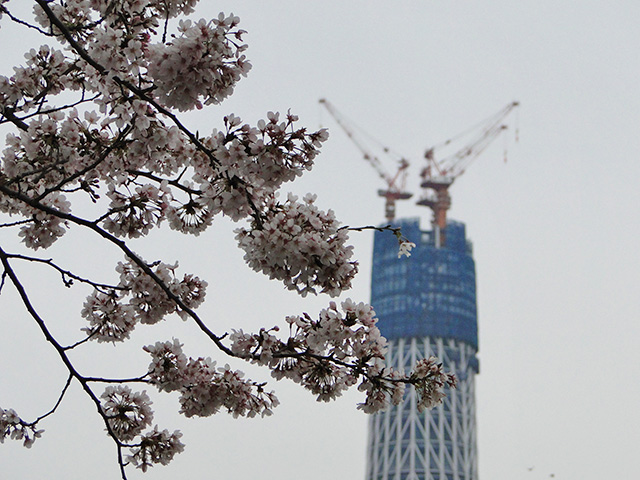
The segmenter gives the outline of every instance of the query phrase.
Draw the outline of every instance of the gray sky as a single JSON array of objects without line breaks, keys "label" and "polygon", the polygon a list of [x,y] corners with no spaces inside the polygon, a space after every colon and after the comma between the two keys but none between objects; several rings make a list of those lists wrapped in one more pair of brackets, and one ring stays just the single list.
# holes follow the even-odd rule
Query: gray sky
[{"label": "gray sky", "polygon": [[[640,36],[640,4],[632,0],[567,2],[540,0],[476,2],[408,1],[393,5],[382,1],[266,2],[204,2],[196,17],[211,18],[222,10],[240,15],[254,68],[226,103],[188,117],[188,123],[202,132],[221,126],[221,116],[233,112],[252,124],[271,110],[293,110],[309,128],[330,127],[331,137],[312,172],[289,188],[298,193],[317,192],[320,206],[334,209],[345,224],[356,226],[383,222],[383,202],[375,194],[381,186],[375,173],[317,101],[323,96],[375,137],[414,161],[413,188],[424,149],[448,138],[514,100],[520,101],[518,144],[509,133],[508,163],[503,162],[503,139],[496,142],[452,187],[453,206],[449,216],[466,223],[477,266],[481,374],[477,378],[477,415],[481,480],[540,480],[553,473],[558,480],[636,479],[640,444],[640,364],[636,351],[640,336],[640,255],[636,252],[640,230],[640,135]],[[367,418],[354,407],[362,397],[355,391],[332,405],[317,404],[311,395],[288,383],[272,384],[283,403],[269,419],[234,420],[226,415],[194,420],[177,416],[177,398],[152,392],[161,428],[183,429],[186,449],[169,467],[153,467],[145,479],[191,478],[363,479]],[[311,315],[327,304],[328,298],[301,299],[243,266],[242,252],[234,247],[232,223],[220,219],[216,228],[196,239],[162,231],[133,247],[148,259],[180,260],[181,267],[210,281],[208,299],[200,311],[217,333],[236,326],[251,330],[282,323],[284,315],[308,311]],[[76,385],[58,413],[41,425],[46,431],[30,451],[11,441],[0,446],[1,478],[118,479],[115,451],[90,403]],[[66,376],[53,351],[16,304],[10,287],[0,296],[3,346],[0,350],[0,404],[30,419],[53,405]],[[227,362],[190,327],[173,318],[158,327],[138,329],[130,347],[90,346],[75,355],[87,374],[136,375],[144,372],[148,359],[138,346],[177,335],[191,356],[210,355]],[[83,290],[67,292],[49,272],[21,267],[42,311],[62,338],[77,339]],[[95,271],[112,278],[116,252],[97,249],[89,235],[65,238],[45,253],[82,272]],[[355,233],[352,237],[362,270],[349,297],[368,300],[372,235]],[[21,60],[29,37],[3,26],[0,33],[2,75]],[[398,206],[398,216],[421,216],[426,227],[430,212],[407,202]],[[252,378],[269,380],[267,372],[246,368]],[[3,247],[14,242],[1,230]],[[130,478],[143,478],[131,469]]]}]

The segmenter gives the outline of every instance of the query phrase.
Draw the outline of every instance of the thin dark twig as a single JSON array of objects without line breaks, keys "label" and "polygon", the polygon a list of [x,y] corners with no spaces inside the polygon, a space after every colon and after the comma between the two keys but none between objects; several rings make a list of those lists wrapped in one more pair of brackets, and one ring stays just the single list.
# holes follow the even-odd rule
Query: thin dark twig
[{"label": "thin dark twig", "polygon": [[43,415],[37,418],[35,421],[27,425],[34,426],[40,421],[50,415],[54,413],[63,400],[64,396],[70,385],[74,377],[70,372],[64,387],[55,405],[50,411]]},{"label": "thin dark twig", "polygon": [[[52,107],[45,110],[39,110],[35,112],[25,115],[21,117],[16,117],[23,121],[39,115],[45,115],[68,109],[73,108],[84,103],[88,103],[94,101],[101,95],[96,93],[93,97],[79,100],[73,103],[60,106],[56,107]],[[8,122],[5,120],[0,120],[0,124]]]},{"label": "thin dark twig", "polygon": [[33,223],[35,221],[32,219],[27,219],[25,220],[24,220],[13,222],[2,224],[0,224],[0,228],[17,226],[29,223]]},{"label": "thin dark twig", "polygon": [[395,235],[399,242],[407,242],[408,240],[402,233],[402,227],[393,227],[389,224],[385,226],[366,226],[354,227],[344,226],[339,228],[338,230],[344,230],[361,232],[367,230],[372,230],[381,232],[388,231],[392,232]]},{"label": "thin dark twig", "polygon": [[168,27],[169,19],[169,8],[166,9],[166,14],[163,31],[162,38],[162,42],[163,44],[166,43],[166,39]]},{"label": "thin dark twig", "polygon": [[98,333],[100,329],[98,325],[86,338],[85,338],[70,345],[66,346],[63,347],[64,350],[71,350],[89,341]]},{"label": "thin dark twig", "polygon": [[337,230],[343,230],[356,231],[361,232],[367,230],[373,230],[382,232],[385,231],[390,231],[394,233],[401,231],[401,227],[393,227],[389,224],[385,226],[372,226],[374,225],[356,227],[344,226],[341,227]]},{"label": "thin dark twig", "polygon": [[0,11],[8,16],[14,22],[32,29],[36,30],[43,35],[52,37],[54,36],[52,33],[44,31],[39,27],[31,24],[25,21],[20,19],[9,12],[5,6],[0,6]]},{"label": "thin dark twig", "polygon": [[52,261],[54,259],[46,259],[35,257],[26,256],[21,254],[14,254],[6,253],[7,258],[13,258],[32,262],[45,264],[53,268],[61,274],[64,284],[68,287],[72,285],[68,278],[79,281],[79,282],[88,284],[99,290],[101,289],[110,290],[126,290],[126,288],[118,286],[100,283],[81,277],[68,270],[62,268]]},{"label": "thin dark twig", "polygon": [[132,383],[137,382],[150,383],[150,380],[145,378],[151,374],[147,373],[139,377],[132,378],[118,379],[114,379],[98,377],[83,377],[87,382],[106,383]]}]

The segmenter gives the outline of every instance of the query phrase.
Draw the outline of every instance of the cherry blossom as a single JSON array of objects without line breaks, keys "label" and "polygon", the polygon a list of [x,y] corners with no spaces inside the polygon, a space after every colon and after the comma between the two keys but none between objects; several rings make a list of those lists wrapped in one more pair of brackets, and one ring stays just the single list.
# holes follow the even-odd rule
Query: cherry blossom
[{"label": "cherry blossom", "polygon": [[[153,426],[152,396],[175,391],[178,411],[187,417],[204,417],[224,411],[236,417],[269,416],[280,402],[266,381],[247,379],[242,371],[226,363],[245,361],[264,367],[268,378],[297,382],[320,401],[332,401],[354,386],[365,395],[358,408],[369,414],[401,401],[407,387],[417,389],[420,410],[441,402],[445,388],[455,387],[455,379],[433,358],[419,361],[412,372],[395,371],[385,365],[386,341],[380,334],[373,306],[352,300],[334,301],[314,316],[307,313],[288,315],[279,326],[247,334],[242,327],[220,333],[198,312],[207,295],[208,282],[190,272],[180,272],[175,258],[144,259],[145,240],[164,227],[167,234],[199,235],[215,225],[221,215],[237,223],[234,236],[248,266],[303,296],[310,294],[338,297],[350,289],[358,268],[349,239],[350,231],[371,228],[392,230],[399,242],[399,258],[416,246],[391,227],[342,227],[332,210],[320,210],[312,193],[301,198],[283,193],[286,185],[311,169],[329,132],[306,130],[294,113],[265,112],[264,118],[246,122],[231,112],[192,132],[177,114],[223,102],[252,68],[238,17],[230,12],[209,20],[185,18],[194,12],[198,0],[35,0],[34,19],[17,19],[6,0],[0,0],[0,18],[43,33],[46,44],[26,50],[24,63],[15,67],[11,76],[0,76],[0,125],[10,130],[0,156],[0,229],[20,240],[18,253],[0,245],[1,291],[13,284],[28,314],[58,355],[69,376],[56,404],[30,424],[10,409],[0,409],[0,443],[6,438],[21,440],[28,448],[44,432],[37,425],[57,410],[72,383],[77,382],[96,409],[117,450],[121,476],[125,480],[127,463],[146,471],[152,465],[169,463],[184,447],[181,433]],[[151,328],[170,316],[181,318],[212,343],[205,354],[186,355],[178,338],[143,346],[151,361],[130,378],[102,378],[82,374],[70,350],[91,348],[91,341],[119,344],[132,341],[136,327]],[[58,271],[65,287],[84,288],[85,301],[76,310],[81,333],[75,343],[64,346],[49,327],[50,317],[31,302],[30,293],[35,287],[12,266],[25,261]],[[60,245],[75,248],[75,240],[83,234],[121,256],[110,279],[98,280],[90,273],[72,272],[53,258],[31,253]],[[157,388],[158,392],[130,388],[140,383]]]},{"label": "cherry blossom", "polygon": [[44,430],[38,430],[35,428],[35,424],[29,424],[22,420],[13,409],[4,409],[0,408],[0,443],[4,443],[5,438],[9,438],[13,440],[22,440],[25,447],[30,448],[37,438],[41,437]]},{"label": "cherry blossom", "polygon": [[133,392],[128,386],[108,386],[100,397],[103,399],[102,406],[103,412],[109,423],[112,430],[120,441],[128,441],[134,439],[145,428],[150,425],[153,418],[153,413],[150,407],[151,401],[145,391],[141,392]]},{"label": "cherry blossom", "polygon": [[88,297],[81,312],[82,317],[86,318],[90,322],[90,327],[86,327],[82,329],[91,337],[95,338],[98,342],[120,342],[130,338],[130,332],[135,328],[136,322],[135,311],[132,305],[118,303],[119,297],[115,291],[107,294],[95,290],[94,293]]},{"label": "cherry blossom", "polygon": [[[238,47],[225,37],[239,23],[239,18],[232,15],[226,18],[222,13],[218,19],[208,22],[202,19],[195,23],[188,20],[180,22],[179,28],[181,35],[167,44],[158,44],[150,45],[146,54],[148,65],[148,73],[157,89],[155,94],[164,105],[184,111],[202,107],[201,97],[205,104],[217,104],[233,93],[233,85],[250,70],[251,65],[241,53],[247,48],[244,44]],[[236,31],[234,35],[236,39],[240,39],[242,31]],[[189,78],[188,83],[183,80]]]},{"label": "cherry blossom", "polygon": [[154,464],[158,464],[167,465],[173,458],[176,454],[180,453],[184,450],[184,446],[179,439],[183,436],[178,430],[171,434],[167,429],[160,431],[156,425],[152,431],[142,435],[139,445],[130,450],[131,454],[127,456],[127,460],[144,472]]},{"label": "cherry blossom", "polygon": [[448,374],[443,371],[442,364],[438,362],[437,358],[432,356],[427,359],[423,359],[417,362],[410,377],[415,380],[423,380],[415,384],[420,399],[417,406],[419,412],[430,408],[440,403],[445,396],[441,389],[446,385],[450,388],[455,388],[457,382],[456,377],[452,374]]},{"label": "cherry blossom", "polygon": [[350,261],[353,248],[345,244],[349,237],[346,230],[341,230],[332,211],[322,212],[314,204],[315,196],[308,194],[300,204],[296,196],[290,194],[285,203],[280,205],[273,197],[267,204],[264,219],[258,229],[255,224],[251,230],[240,228],[236,230],[238,244],[245,252],[245,259],[251,268],[264,273],[273,279],[282,280],[287,288],[298,291],[302,295],[320,292],[335,296],[350,288],[351,281],[357,272],[357,262]]},{"label": "cherry blossom", "polygon": [[242,416],[252,417],[258,414],[263,416],[272,414],[272,409],[279,403],[273,392],[265,392],[262,385],[243,378],[243,372],[233,370],[227,365],[216,369],[216,362],[208,358],[189,359],[182,353],[182,346],[176,338],[172,341],[146,346],[145,350],[151,354],[152,360],[149,370],[151,381],[160,391],[180,391],[181,413],[188,417],[197,416],[209,416],[224,408],[235,417]]},{"label": "cherry blossom", "polygon": [[407,256],[407,257],[411,256],[411,250],[416,246],[415,243],[407,241],[401,241],[399,245],[398,259],[399,258],[403,256]]}]

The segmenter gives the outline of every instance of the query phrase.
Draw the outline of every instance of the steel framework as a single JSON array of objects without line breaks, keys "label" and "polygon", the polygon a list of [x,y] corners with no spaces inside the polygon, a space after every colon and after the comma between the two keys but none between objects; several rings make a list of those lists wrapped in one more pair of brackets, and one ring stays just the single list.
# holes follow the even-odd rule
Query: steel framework
[{"label": "steel framework", "polygon": [[420,339],[397,339],[390,342],[388,354],[389,363],[399,369],[409,370],[418,359],[434,355],[441,359],[448,371],[455,371],[459,379],[458,388],[449,391],[442,404],[429,411],[418,413],[416,408],[417,398],[414,390],[410,390],[402,403],[370,418],[369,428],[367,480],[477,480],[477,462],[475,416],[475,387],[473,365],[476,351],[465,342],[449,339],[424,337]]},{"label": "steel framework", "polygon": [[403,220],[393,225],[401,227],[404,235],[417,245],[409,259],[397,259],[397,240],[386,231],[375,234],[372,279],[372,303],[380,320],[379,327],[389,341],[387,363],[397,369],[407,371],[420,359],[434,355],[443,363],[445,370],[455,372],[458,378],[458,388],[449,391],[442,404],[429,411],[417,413],[415,391],[409,388],[402,403],[370,418],[366,480],[478,480],[475,411],[475,375],[478,371],[477,350],[477,326],[475,270],[470,243],[466,241],[464,224],[450,221],[447,226],[448,241],[446,246],[438,246],[433,231],[421,231],[418,220]]}]

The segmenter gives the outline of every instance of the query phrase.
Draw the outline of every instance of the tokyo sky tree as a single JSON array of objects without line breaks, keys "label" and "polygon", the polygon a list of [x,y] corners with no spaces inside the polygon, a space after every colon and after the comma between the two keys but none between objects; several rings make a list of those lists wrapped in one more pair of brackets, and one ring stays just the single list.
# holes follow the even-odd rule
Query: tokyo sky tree
[{"label": "tokyo sky tree", "polygon": [[[398,258],[398,240],[387,232],[376,232],[374,243],[371,302],[376,311],[381,332],[389,341],[387,363],[397,369],[409,371],[419,359],[435,355],[443,363],[445,371],[454,372],[458,379],[458,388],[447,391],[443,404],[418,414],[416,406],[418,400],[413,389],[408,389],[403,402],[371,417],[369,421],[366,480],[478,480],[477,462],[474,377],[479,369],[476,355],[478,348],[475,267],[470,244],[466,239],[464,224],[451,221],[447,222],[445,231],[421,231],[418,219],[395,221],[393,227],[402,227],[402,234],[416,245],[410,258]],[[446,232],[446,243],[442,246],[439,236]]]}]

